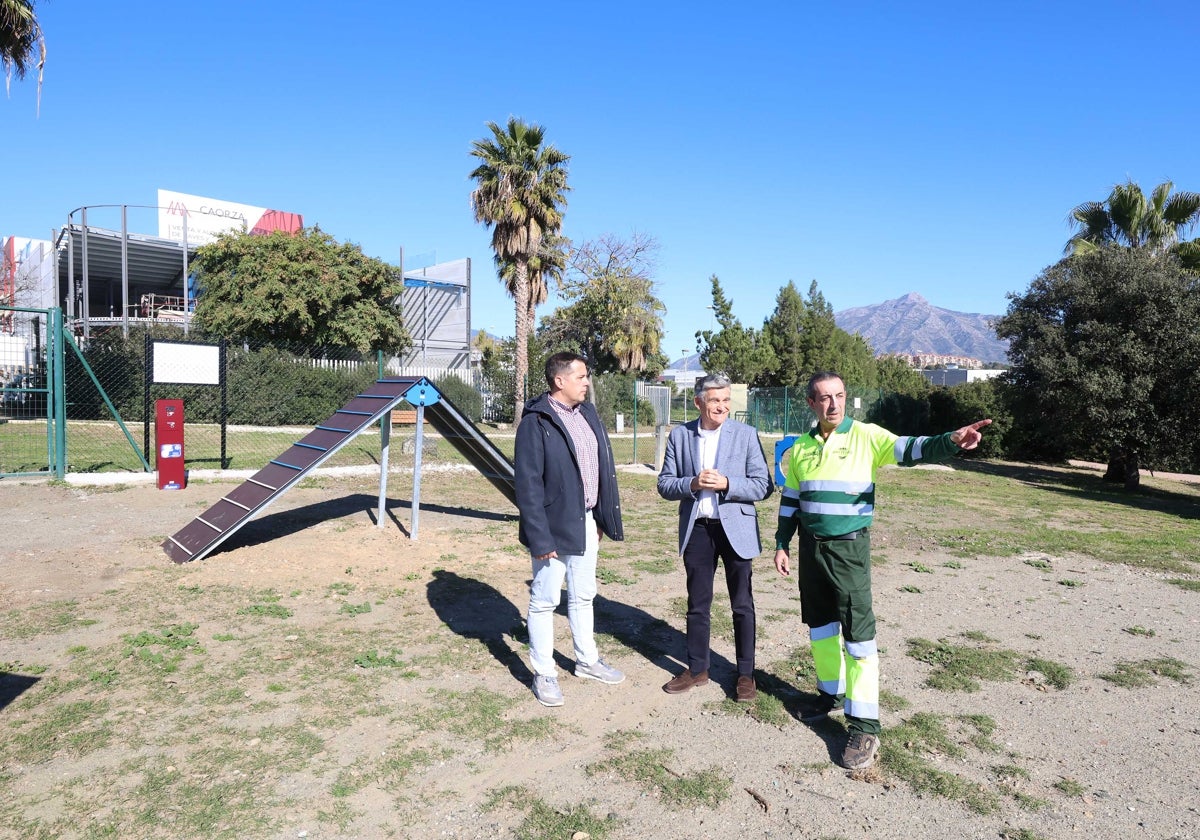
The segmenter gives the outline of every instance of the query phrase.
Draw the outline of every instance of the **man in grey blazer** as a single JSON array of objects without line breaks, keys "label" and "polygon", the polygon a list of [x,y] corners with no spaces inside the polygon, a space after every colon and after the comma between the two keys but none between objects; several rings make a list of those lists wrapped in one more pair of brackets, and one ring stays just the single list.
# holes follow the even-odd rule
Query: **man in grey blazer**
[{"label": "man in grey blazer", "polygon": [[717,561],[722,560],[733,614],[737,668],[736,700],[751,703],[757,694],[754,676],[756,618],[752,592],[752,560],[761,550],[755,503],[771,494],[774,484],[755,428],[729,418],[731,382],[723,373],[712,373],[696,380],[694,402],[700,415],[697,420],[674,428],[669,436],[664,463],[657,482],[658,493],[667,500],[679,500],[679,548],[685,567],[688,602],[686,621],[687,669],[662,686],[667,693],[677,694],[709,682],[710,642],[710,615]]}]

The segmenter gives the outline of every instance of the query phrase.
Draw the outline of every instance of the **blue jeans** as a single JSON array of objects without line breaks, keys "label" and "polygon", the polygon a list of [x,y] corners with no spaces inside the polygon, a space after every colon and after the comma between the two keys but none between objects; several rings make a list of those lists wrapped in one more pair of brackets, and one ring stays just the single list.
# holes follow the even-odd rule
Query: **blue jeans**
[{"label": "blue jeans", "polygon": [[536,675],[557,677],[557,670],[554,660],[554,612],[560,602],[564,577],[567,584],[567,608],[576,662],[594,664],[599,658],[594,638],[593,602],[597,593],[596,566],[599,542],[599,529],[589,515],[585,521],[586,541],[584,555],[563,555],[545,560],[532,559],[532,580],[527,625],[532,669]]}]

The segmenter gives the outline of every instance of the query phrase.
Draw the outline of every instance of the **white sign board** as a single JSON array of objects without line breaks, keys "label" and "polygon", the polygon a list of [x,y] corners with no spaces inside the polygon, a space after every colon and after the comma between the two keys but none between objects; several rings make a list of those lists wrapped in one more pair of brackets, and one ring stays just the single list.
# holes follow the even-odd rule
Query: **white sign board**
[{"label": "white sign board", "polygon": [[153,383],[166,383],[216,385],[220,384],[219,346],[215,346],[154,341],[153,346]]},{"label": "white sign board", "polygon": [[186,238],[189,246],[207,244],[215,240],[218,234],[227,231],[250,232],[267,211],[265,208],[159,189],[158,196],[159,237],[184,241],[184,224],[186,219]]}]

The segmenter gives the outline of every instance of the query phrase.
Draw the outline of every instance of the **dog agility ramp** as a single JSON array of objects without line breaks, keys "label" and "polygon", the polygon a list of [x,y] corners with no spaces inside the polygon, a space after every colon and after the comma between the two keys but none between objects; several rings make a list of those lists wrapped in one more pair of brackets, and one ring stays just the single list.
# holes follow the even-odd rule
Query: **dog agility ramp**
[{"label": "dog agility ramp", "polygon": [[[420,419],[426,411],[431,425],[510,500],[515,502],[515,471],[511,462],[424,377],[398,377],[378,380],[364,392],[357,395],[302,439],[163,543],[164,552],[176,563],[202,559],[309,473],[406,399],[418,408],[417,436],[419,454],[421,433]],[[414,496],[419,495],[419,467],[414,476]]]}]

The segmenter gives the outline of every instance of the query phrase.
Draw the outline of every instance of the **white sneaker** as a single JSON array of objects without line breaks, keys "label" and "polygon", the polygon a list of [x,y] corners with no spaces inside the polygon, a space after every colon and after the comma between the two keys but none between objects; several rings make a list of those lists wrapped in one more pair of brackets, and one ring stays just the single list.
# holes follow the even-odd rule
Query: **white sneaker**
[{"label": "white sneaker", "polygon": [[606,664],[601,658],[594,663],[590,664],[580,662],[576,663],[574,672],[577,677],[594,679],[609,685],[619,684],[624,681],[625,675],[621,671]]},{"label": "white sneaker", "polygon": [[535,675],[533,683],[533,692],[536,698],[542,705],[550,707],[563,706],[564,698],[558,683],[557,677],[549,676]]}]

